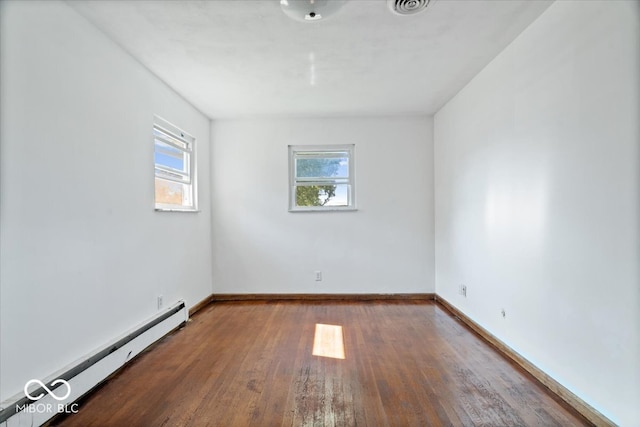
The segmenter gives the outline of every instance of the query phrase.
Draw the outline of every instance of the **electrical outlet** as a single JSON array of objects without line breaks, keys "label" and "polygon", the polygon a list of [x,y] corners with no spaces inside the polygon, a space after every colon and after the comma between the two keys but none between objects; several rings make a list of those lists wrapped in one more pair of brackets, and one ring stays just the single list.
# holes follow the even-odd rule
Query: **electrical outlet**
[{"label": "electrical outlet", "polygon": [[467,289],[466,285],[462,284],[460,284],[459,287],[459,294],[465,297],[467,296]]},{"label": "electrical outlet", "polygon": [[162,309],[163,307],[163,295],[159,295],[157,298],[157,306],[158,310]]},{"label": "electrical outlet", "polygon": [[315,271],[315,280],[318,281],[322,281],[322,272],[320,271]]}]

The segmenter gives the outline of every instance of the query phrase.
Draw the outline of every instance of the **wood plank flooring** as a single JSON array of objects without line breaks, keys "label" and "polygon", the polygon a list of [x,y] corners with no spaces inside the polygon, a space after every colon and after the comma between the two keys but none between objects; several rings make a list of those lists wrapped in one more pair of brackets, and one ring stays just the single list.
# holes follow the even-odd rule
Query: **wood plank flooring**
[{"label": "wood plank flooring", "polygon": [[[588,421],[550,393],[527,373],[504,358],[435,302],[234,302],[213,304],[200,311],[186,327],[166,337],[80,403],[79,413],[54,420],[49,425],[60,426],[362,426],[567,426],[590,425]],[[337,359],[312,355],[315,324],[342,326],[345,359]]]}]

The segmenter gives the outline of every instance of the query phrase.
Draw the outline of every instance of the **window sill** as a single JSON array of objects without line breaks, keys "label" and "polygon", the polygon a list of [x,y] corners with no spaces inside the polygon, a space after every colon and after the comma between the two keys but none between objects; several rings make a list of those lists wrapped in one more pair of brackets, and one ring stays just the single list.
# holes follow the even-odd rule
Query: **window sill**
[{"label": "window sill", "polygon": [[317,213],[320,212],[354,212],[358,210],[357,208],[353,207],[347,207],[343,208],[337,207],[323,207],[319,208],[289,208],[288,212],[292,213],[311,212]]},{"label": "window sill", "polygon": [[192,213],[197,213],[202,212],[198,209],[189,209],[169,208],[155,208],[154,210],[157,212],[173,212]]}]

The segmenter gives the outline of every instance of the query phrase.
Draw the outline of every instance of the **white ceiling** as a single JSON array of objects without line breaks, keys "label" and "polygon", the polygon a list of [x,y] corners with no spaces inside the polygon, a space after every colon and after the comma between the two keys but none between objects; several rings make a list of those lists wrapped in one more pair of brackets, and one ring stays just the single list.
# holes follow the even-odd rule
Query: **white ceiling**
[{"label": "white ceiling", "polygon": [[281,11],[279,0],[147,1],[75,1],[69,4],[129,52],[156,75],[212,119],[241,117],[433,114],[454,95],[552,3],[545,0],[439,0],[431,3],[425,12],[407,17],[394,15],[388,9],[385,0],[349,0],[336,15],[318,22],[306,23],[291,20]]}]

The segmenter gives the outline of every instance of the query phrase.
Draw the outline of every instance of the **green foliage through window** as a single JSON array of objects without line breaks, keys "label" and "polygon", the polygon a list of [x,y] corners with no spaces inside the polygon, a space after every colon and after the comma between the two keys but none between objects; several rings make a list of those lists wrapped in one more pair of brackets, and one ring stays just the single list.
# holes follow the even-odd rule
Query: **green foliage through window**
[{"label": "green foliage through window", "polygon": [[296,188],[296,206],[325,206],[335,195],[336,187],[335,185],[317,186],[301,186]]},{"label": "green foliage through window", "polygon": [[[340,163],[345,159],[341,158],[315,158],[305,159],[296,159],[296,176],[299,177],[313,178],[324,177],[324,178],[336,176],[340,168]],[[336,185],[308,185],[306,186],[298,186],[296,189],[296,206],[324,206],[336,195]]]},{"label": "green foliage through window", "polygon": [[290,162],[291,210],[319,210],[323,208],[353,208],[352,158],[353,146],[321,146],[317,147],[295,146],[290,146]]}]

